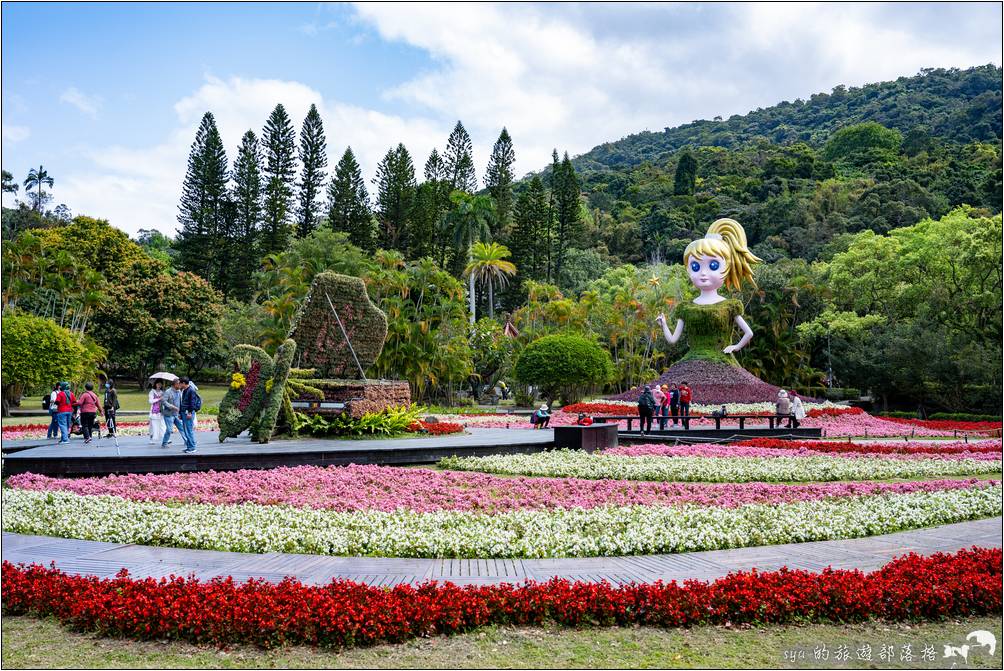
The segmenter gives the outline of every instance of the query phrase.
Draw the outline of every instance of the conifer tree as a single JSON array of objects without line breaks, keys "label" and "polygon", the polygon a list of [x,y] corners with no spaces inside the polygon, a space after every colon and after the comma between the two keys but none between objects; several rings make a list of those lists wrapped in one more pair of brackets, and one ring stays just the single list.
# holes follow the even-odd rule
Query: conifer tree
[{"label": "conifer tree", "polygon": [[317,201],[323,191],[326,174],[324,170],[327,166],[326,151],[326,142],[321,118],[315,105],[312,104],[304,120],[300,135],[299,159],[302,167],[301,178],[299,184],[297,219],[298,237],[305,237],[314,229],[321,207]]},{"label": "conifer tree", "polygon": [[[559,155],[555,147],[552,151],[552,161],[551,170],[547,178],[548,194],[547,226],[549,237],[553,231],[556,215],[556,195],[561,173],[561,167]],[[554,258],[552,253],[554,250],[554,245],[548,246],[545,268],[545,280],[550,283],[553,277],[556,281],[557,276],[554,270]]]},{"label": "conifer tree", "polygon": [[396,148],[390,149],[377,167],[377,176],[375,182],[377,186],[376,207],[380,238],[382,245],[389,249],[404,250],[408,243],[409,221],[413,207],[417,187],[413,162],[409,153],[403,144],[399,144]]},{"label": "conifer tree", "polygon": [[438,151],[434,147],[424,166],[425,183],[422,190],[420,215],[422,219],[420,227],[430,235],[428,253],[434,254],[441,266],[445,267],[446,258],[452,249],[452,240],[445,233],[445,228],[439,224],[451,205],[449,198],[452,188],[448,176],[446,165]]},{"label": "conifer tree", "polygon": [[515,159],[515,154],[511,137],[504,126],[495,144],[488,163],[485,180],[485,186],[496,202],[496,218],[493,224],[493,235],[497,236],[499,232],[505,230],[509,223],[512,212],[512,198],[513,166]]},{"label": "conifer tree", "polygon": [[257,137],[252,130],[248,130],[243,137],[234,164],[232,173],[233,181],[231,196],[234,208],[231,236],[230,255],[233,260],[229,283],[230,294],[241,300],[249,300],[251,292],[251,273],[258,269],[260,261],[259,254],[262,212],[262,162],[261,151]]},{"label": "conifer tree", "polygon": [[546,280],[546,267],[552,241],[548,217],[548,197],[542,181],[538,175],[534,175],[527,187],[516,200],[513,213],[514,226],[509,246],[514,258],[521,259],[520,272],[517,282],[520,286],[527,280],[542,281]]},{"label": "conifer tree", "polygon": [[559,277],[566,253],[573,238],[579,233],[580,216],[580,189],[576,173],[566,152],[559,168],[559,172],[555,180],[554,188],[555,212],[555,227],[554,232],[555,240],[553,277]]},{"label": "conifer tree", "polygon": [[207,112],[203,117],[191,149],[179,207],[178,220],[182,227],[177,243],[179,267],[198,274],[219,288],[221,280],[220,263],[224,255],[220,253],[225,232],[224,207],[227,196],[228,164],[223,144],[212,113]]},{"label": "conifer tree", "polygon": [[350,146],[345,152],[336,167],[334,176],[328,188],[328,221],[333,230],[346,232],[351,243],[364,250],[372,252],[375,248],[372,219],[369,207],[368,194],[359,165]]},{"label": "conifer tree", "polygon": [[278,104],[270,115],[263,130],[262,141],[264,156],[264,210],[261,252],[264,255],[285,250],[289,242],[292,201],[295,175],[295,133],[288,115],[283,105]]},{"label": "conifer tree", "polygon": [[449,182],[451,190],[459,190],[472,194],[477,190],[477,183],[474,165],[472,156],[473,150],[471,138],[459,119],[449,138],[444,158],[446,178]]},{"label": "conifer tree", "polygon": [[674,180],[674,195],[693,195],[695,188],[697,167],[698,167],[697,161],[691,153],[685,150],[681,154],[678,160]]},{"label": "conifer tree", "polygon": [[433,148],[424,166],[424,176],[426,181],[439,181],[444,179],[445,170],[443,162],[437,150]]}]

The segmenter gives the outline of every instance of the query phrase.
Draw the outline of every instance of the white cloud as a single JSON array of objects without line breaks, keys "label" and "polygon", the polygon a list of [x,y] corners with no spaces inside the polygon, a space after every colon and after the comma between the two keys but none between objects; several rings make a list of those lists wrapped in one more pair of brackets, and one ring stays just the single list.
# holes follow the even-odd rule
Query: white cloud
[{"label": "white cloud", "polygon": [[59,99],[62,102],[72,105],[85,114],[93,118],[97,118],[98,112],[102,104],[102,100],[100,96],[85,94],[75,87],[71,87],[63,91]]},{"label": "white cloud", "polygon": [[0,135],[3,141],[13,143],[20,142],[30,137],[30,128],[26,126],[18,126],[3,124],[0,127]]},{"label": "white cloud", "polygon": [[[656,130],[701,118],[739,113],[832,88],[839,84],[857,85],[916,73],[922,67],[965,67],[999,60],[1000,23],[982,28],[945,18],[940,22],[919,14],[931,10],[913,5],[876,5],[769,3],[637,5],[417,4],[356,4],[359,19],[373,26],[382,38],[424,49],[433,57],[435,67],[385,92],[385,98],[426,109],[444,118],[461,118],[475,140],[476,162],[482,170],[498,130],[505,124],[515,140],[518,173],[538,169],[548,163],[552,146],[574,154],[637,131]],[[982,29],[987,39],[972,39]]]},{"label": "white cloud", "polygon": [[328,175],[350,143],[368,180],[373,176],[378,162],[392,145],[403,141],[412,153],[419,171],[432,147],[443,143],[450,127],[421,118],[406,119],[324,98],[318,91],[298,82],[277,80],[232,78],[226,80],[209,76],[200,88],[173,105],[179,124],[156,146],[137,148],[110,145],[83,151],[91,165],[90,169],[69,175],[60,184],[58,199],[71,205],[75,213],[101,216],[131,234],[142,228],[155,228],[169,233],[176,229],[177,206],[189,151],[202,117],[206,111],[212,111],[232,165],[243,134],[250,128],[259,136],[266,119],[277,103],[281,102],[287,110],[297,134],[310,105],[316,104],[324,122],[328,148]]}]

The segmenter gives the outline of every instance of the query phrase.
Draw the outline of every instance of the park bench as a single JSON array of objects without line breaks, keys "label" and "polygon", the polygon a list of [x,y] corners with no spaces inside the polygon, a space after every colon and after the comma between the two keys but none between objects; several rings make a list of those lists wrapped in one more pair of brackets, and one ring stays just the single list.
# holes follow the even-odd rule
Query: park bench
[{"label": "park bench", "polygon": [[[722,420],[739,420],[739,430],[744,430],[746,420],[767,420],[770,429],[780,428],[783,421],[790,419],[791,415],[743,415],[731,414],[723,417],[718,417],[707,415],[699,417],[678,415],[677,419],[682,423],[684,430],[689,430],[689,423],[691,419],[712,419],[715,423],[715,430],[720,430]],[[632,423],[641,419],[638,414],[616,416],[606,415],[594,417],[595,421],[627,421],[627,432],[632,431]],[[672,421],[673,416],[667,417],[653,417],[653,425],[663,420],[668,423]]]}]

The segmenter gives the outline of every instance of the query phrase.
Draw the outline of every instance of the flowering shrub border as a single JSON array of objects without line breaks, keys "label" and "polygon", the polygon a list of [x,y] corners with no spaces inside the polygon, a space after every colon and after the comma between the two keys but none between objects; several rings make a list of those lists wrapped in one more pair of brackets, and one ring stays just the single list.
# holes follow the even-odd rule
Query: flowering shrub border
[{"label": "flowering shrub border", "polygon": [[278,552],[348,556],[518,558],[605,556],[683,552],[861,537],[1001,515],[1001,487],[999,481],[961,489],[864,496],[774,504],[753,504],[730,508],[688,505],[672,506],[606,506],[589,509],[515,510],[492,514],[470,511],[443,511],[416,513],[407,510],[342,512],[276,505],[210,505],[128,501],[114,496],[84,496],[63,492],[3,490],[3,531],[108,542],[259,553]]},{"label": "flowering shrub border", "polygon": [[53,617],[73,629],[138,639],[171,639],[216,645],[251,644],[267,648],[293,643],[339,648],[461,632],[490,624],[539,625],[549,621],[564,626],[600,625],[677,627],[724,623],[773,624],[807,621],[858,622],[871,618],[914,620],[999,614],[1002,606],[1001,549],[972,548],[951,554],[939,553],[925,557],[913,553],[896,558],[875,572],[826,569],[818,573],[801,570],[735,572],[709,583],[700,580],[618,586],[553,579],[544,583],[457,586],[451,583],[375,587],[340,579],[323,586],[308,586],[291,577],[277,584],[253,579],[239,585],[230,577],[203,582],[193,578],[132,579],[124,569],[113,579],[68,575],[54,568],[16,566],[5,560],[2,565],[4,614]]}]

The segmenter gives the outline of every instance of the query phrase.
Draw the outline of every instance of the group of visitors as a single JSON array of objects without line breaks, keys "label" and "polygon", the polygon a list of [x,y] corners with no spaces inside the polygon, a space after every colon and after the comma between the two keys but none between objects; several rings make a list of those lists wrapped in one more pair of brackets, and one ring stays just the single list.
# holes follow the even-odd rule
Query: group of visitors
[{"label": "group of visitors", "polygon": [[[85,444],[89,444],[95,436],[100,438],[100,416],[105,418],[107,436],[115,436],[116,414],[121,407],[114,380],[109,379],[104,382],[103,400],[98,398],[92,382],[87,382],[79,397],[74,394],[69,382],[64,381],[54,385],[50,394],[43,398],[43,409],[48,410],[51,419],[46,438],[59,438],[58,444],[69,444],[71,435],[79,425]],[[196,452],[195,428],[197,424],[197,412],[201,409],[202,401],[195,383],[187,378],[181,377],[166,385],[162,380],[156,379],[148,394],[149,409],[149,442],[166,448],[170,443],[172,430],[177,429],[183,439],[186,453]]]},{"label": "group of visitors", "polygon": [[641,429],[641,433],[649,433],[652,429],[653,418],[658,418],[660,432],[665,429],[671,417],[674,425],[678,425],[682,419],[685,427],[689,426],[690,406],[692,399],[692,391],[688,383],[685,381],[680,384],[645,385],[638,401],[638,407]]},{"label": "group of visitors", "polygon": [[778,426],[780,426],[780,420],[786,416],[788,419],[788,428],[798,429],[800,421],[806,417],[806,412],[802,401],[798,395],[794,392],[789,393],[782,389],[778,393],[778,397],[775,404],[778,420]]},{"label": "group of visitors", "polygon": [[202,403],[196,384],[187,377],[180,377],[167,384],[166,388],[161,380],[157,379],[147,395],[150,407],[149,418],[149,442],[155,445],[158,441],[164,449],[170,444],[172,431],[177,429],[183,440],[185,447],[183,452],[187,454],[195,453],[197,445],[195,430],[197,423],[197,413],[201,408]]},{"label": "group of visitors", "polygon": [[90,443],[95,435],[100,438],[100,423],[97,418],[103,415],[106,421],[107,435],[114,436],[116,424],[116,412],[120,406],[114,381],[109,379],[104,382],[103,400],[99,401],[92,382],[87,382],[84,386],[85,391],[78,397],[72,391],[69,382],[63,381],[54,385],[49,395],[43,398],[43,409],[49,410],[50,424],[47,431],[47,439],[59,437],[59,444],[68,444],[72,432],[79,425],[85,444]]}]

